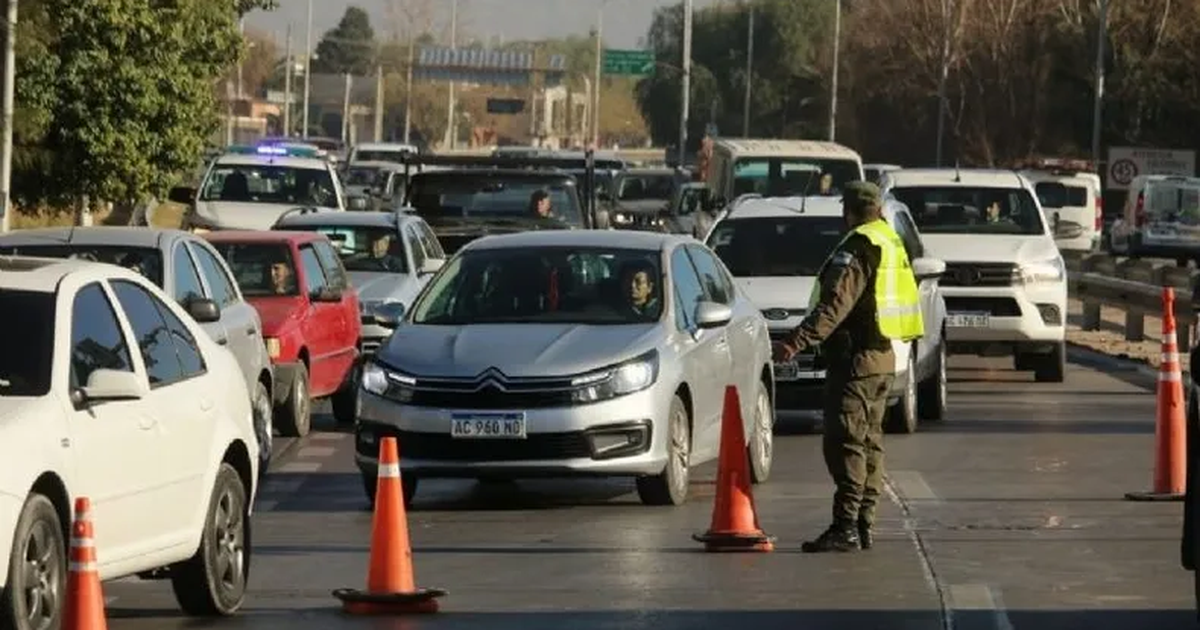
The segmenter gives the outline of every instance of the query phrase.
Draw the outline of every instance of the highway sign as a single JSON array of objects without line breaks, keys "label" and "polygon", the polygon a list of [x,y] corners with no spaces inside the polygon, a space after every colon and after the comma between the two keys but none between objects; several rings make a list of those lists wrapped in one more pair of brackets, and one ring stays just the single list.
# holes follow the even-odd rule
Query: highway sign
[{"label": "highway sign", "polygon": [[1127,190],[1134,178],[1140,175],[1174,175],[1191,177],[1195,175],[1196,152],[1192,150],[1179,150],[1155,148],[1129,147],[1110,147],[1108,153],[1106,188],[1112,190]]},{"label": "highway sign", "polygon": [[654,51],[636,50],[628,50],[604,49],[602,69],[605,75],[642,76],[653,74],[656,63]]}]

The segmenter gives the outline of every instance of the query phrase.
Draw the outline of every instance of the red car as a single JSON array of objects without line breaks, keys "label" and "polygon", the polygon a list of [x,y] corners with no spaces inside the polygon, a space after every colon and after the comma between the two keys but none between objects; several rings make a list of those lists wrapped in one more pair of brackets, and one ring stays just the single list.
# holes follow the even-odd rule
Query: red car
[{"label": "red car", "polygon": [[276,427],[286,436],[303,436],[309,432],[311,424],[311,400],[331,397],[334,416],[339,423],[353,423],[359,369],[361,318],[357,292],[351,284],[335,248],[325,236],[315,232],[263,231],[215,231],[203,235],[226,260],[245,297],[258,310],[269,355],[275,366],[274,402]]}]

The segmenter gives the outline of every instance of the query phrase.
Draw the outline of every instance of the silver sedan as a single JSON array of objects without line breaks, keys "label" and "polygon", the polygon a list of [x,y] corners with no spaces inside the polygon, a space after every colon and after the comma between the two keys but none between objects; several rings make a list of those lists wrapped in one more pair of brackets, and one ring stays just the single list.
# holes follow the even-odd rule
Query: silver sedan
[{"label": "silver sedan", "polygon": [[618,231],[540,231],[481,238],[461,250],[437,274],[402,317],[393,335],[364,369],[356,430],[356,458],[369,499],[374,497],[379,438],[398,436],[406,501],[411,501],[420,478],[508,478],[579,476],[634,477],[641,501],[653,505],[677,505],[686,501],[690,468],[717,458],[726,386],[737,386],[754,482],[765,481],[771,468],[774,417],[772,361],[766,321],[738,289],[722,263],[706,246],[686,236]]}]

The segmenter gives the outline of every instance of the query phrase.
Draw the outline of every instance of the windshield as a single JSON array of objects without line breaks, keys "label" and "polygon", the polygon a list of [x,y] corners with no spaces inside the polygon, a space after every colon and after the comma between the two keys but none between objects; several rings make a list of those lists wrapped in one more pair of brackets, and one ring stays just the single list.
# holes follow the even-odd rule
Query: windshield
[{"label": "windshield", "polygon": [[738,219],[721,221],[713,230],[707,243],[721,259],[734,277],[817,276],[821,266],[843,237],[846,226],[841,217],[802,217],[798,216]]},{"label": "windshield", "polygon": [[419,174],[412,177],[410,185],[412,205],[421,216],[498,219],[503,218],[534,220],[539,218],[534,196],[549,194],[550,218],[568,225],[582,227],[582,219],[574,185],[559,180],[541,181],[534,179],[504,179],[489,177],[474,177],[455,172],[449,176],[441,174],[429,176]]},{"label": "windshield", "polygon": [[353,162],[384,162],[403,163],[405,155],[411,155],[412,151],[398,150],[358,150],[354,152]]},{"label": "windshield", "polygon": [[324,168],[302,168],[287,166],[248,164],[243,165],[219,164],[212,169],[200,196],[200,201],[217,201],[243,203],[283,204],[296,206],[339,207],[333,178],[329,170]]},{"label": "windshield", "polygon": [[462,325],[492,323],[542,324],[547,323],[606,325],[647,323],[658,321],[662,314],[662,276],[658,253],[640,250],[585,248],[488,249],[465,252],[454,258],[436,278],[414,308],[413,324]]},{"label": "windshield", "polygon": [[161,288],[164,282],[163,263],[161,253],[157,249],[122,246],[107,246],[56,244],[45,245],[0,246],[0,254],[34,256],[38,257],[63,259],[72,258],[117,265],[134,271]]},{"label": "windshield", "polygon": [[864,179],[860,163],[851,159],[785,158],[743,158],[736,161],[734,171],[734,197],[749,193],[756,193],[766,197],[807,196],[838,196],[847,183]]},{"label": "windshield", "polygon": [[1088,207],[1088,190],[1084,186],[1064,185],[1057,182],[1041,182],[1035,185],[1035,192],[1044,209],[1054,209],[1067,207],[1084,208]]},{"label": "windshield", "polygon": [[302,225],[304,226],[289,226],[288,229],[297,230],[314,231],[325,235],[337,251],[347,271],[399,273],[408,273],[408,268],[404,243],[394,227],[330,225],[322,226]]},{"label": "windshield", "polygon": [[298,296],[299,292],[294,263],[289,249],[286,245],[277,243],[234,243],[212,242],[212,246],[217,250],[226,261],[244,295],[248,297],[283,296]]},{"label": "windshield", "polygon": [[1028,191],[1018,188],[955,187],[926,187],[894,188],[890,193],[908,207],[921,232],[933,234],[1039,235],[1047,232],[1036,200]]},{"label": "windshield", "polygon": [[1148,211],[1170,215],[1181,215],[1185,218],[1195,217],[1200,211],[1200,182],[1185,182],[1164,181],[1160,182],[1150,182],[1147,186],[1145,206]]},{"label": "windshield", "polygon": [[50,389],[53,358],[54,354],[55,296],[53,292],[20,291],[4,289],[0,291],[0,345],[4,350],[0,354],[0,397],[28,396],[33,397],[46,395]]},{"label": "windshield", "polygon": [[655,175],[623,175],[618,181],[617,199],[623,201],[656,200],[668,201],[671,197],[675,189],[676,177],[672,174],[657,174]]},{"label": "windshield", "polygon": [[380,168],[364,167],[350,167],[344,174],[342,180],[344,185],[351,186],[376,186],[381,178],[382,172]]}]

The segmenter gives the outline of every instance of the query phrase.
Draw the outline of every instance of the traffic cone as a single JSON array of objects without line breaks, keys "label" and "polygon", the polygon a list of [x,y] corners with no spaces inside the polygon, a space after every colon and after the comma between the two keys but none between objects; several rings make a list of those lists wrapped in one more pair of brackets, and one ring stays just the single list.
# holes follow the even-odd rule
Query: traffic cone
[{"label": "traffic cone", "polygon": [[727,386],[725,393],[719,454],[716,494],[710,527],[706,533],[693,535],[694,540],[705,543],[705,551],[750,551],[765,552],[774,550],[774,538],[765,534],[759,526],[752,493],[749,464],[738,392],[735,386]]},{"label": "traffic cone", "polygon": [[66,596],[61,626],[63,630],[106,630],[105,604],[98,571],[90,504],[89,498],[81,497],[76,499],[74,508],[75,516],[72,526],[69,555],[69,570],[67,579]]},{"label": "traffic cone", "polygon": [[375,506],[373,517],[371,547],[366,590],[339,589],[332,592],[342,603],[344,612],[356,615],[382,615],[438,612],[437,598],[446,595],[445,591],[437,589],[418,589],[415,583],[406,512],[404,506],[397,443],[395,437],[384,437],[380,445]]},{"label": "traffic cone", "polygon": [[1186,405],[1183,392],[1180,358],[1176,338],[1176,326],[1173,308],[1175,299],[1173,288],[1163,287],[1162,342],[1161,361],[1158,379],[1155,442],[1155,464],[1153,490],[1149,492],[1134,492],[1125,494],[1128,500],[1141,501],[1176,501],[1184,499],[1186,482]]}]

